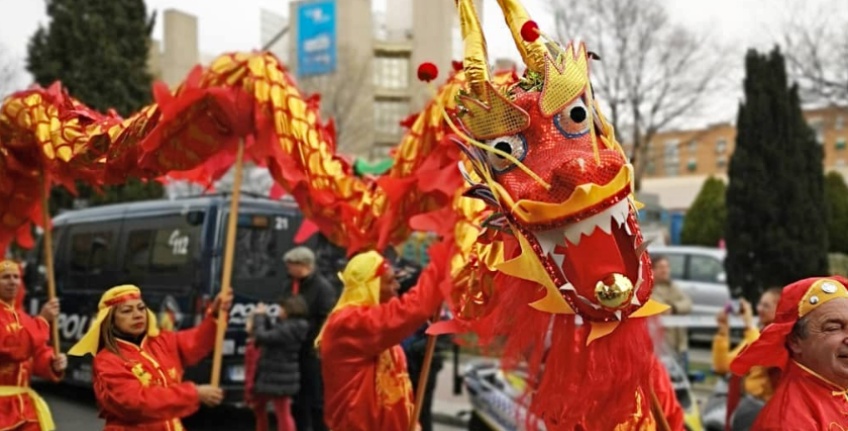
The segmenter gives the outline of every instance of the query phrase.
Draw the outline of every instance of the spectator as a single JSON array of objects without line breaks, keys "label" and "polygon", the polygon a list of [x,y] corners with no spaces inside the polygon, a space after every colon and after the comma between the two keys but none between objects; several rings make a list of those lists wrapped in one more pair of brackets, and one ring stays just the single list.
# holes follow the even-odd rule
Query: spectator
[{"label": "spectator", "polygon": [[[671,280],[671,270],[668,258],[664,256],[653,256],[652,265],[654,280],[652,299],[670,307],[669,313],[673,315],[686,315],[690,313],[692,308],[691,299],[678,288]],[[688,370],[688,341],[687,328],[682,327],[665,328],[665,341],[668,347],[681,358],[684,368]]]},{"label": "spectator", "polygon": [[758,339],[738,355],[731,365],[731,370],[738,375],[746,375],[754,366],[771,367],[781,370],[779,385],[752,427],[753,431],[840,430],[848,428],[848,417],[845,413],[848,402],[848,306],[848,279],[835,276],[826,278],[808,278],[785,287],[778,304],[774,322],[766,327]]},{"label": "spectator", "polygon": [[302,346],[299,359],[300,373],[300,389],[293,399],[292,412],[298,431],[326,431],[327,427],[323,424],[323,386],[320,361],[313,346],[314,341],[336,301],[336,291],[326,279],[316,271],[315,255],[309,248],[300,246],[292,249],[285,253],[283,259],[291,281],[283,290],[283,297],[300,296],[307,303],[309,330],[306,339]]},{"label": "spectator", "polygon": [[246,330],[260,352],[253,381],[252,406],[256,420],[256,431],[268,431],[267,403],[272,402],[277,420],[278,431],[296,431],[290,408],[291,397],[298,392],[300,385],[299,360],[300,352],[308,334],[309,326],[307,319],[307,305],[301,297],[297,296],[283,300],[276,322],[272,322],[267,315],[267,308],[261,302],[257,307],[247,325]]},{"label": "spectator", "polygon": [[[741,314],[745,328],[742,342],[731,351],[730,347],[728,317],[727,312],[722,310],[717,317],[718,331],[713,340],[712,352],[713,358],[713,369],[716,374],[723,376],[729,372],[731,362],[739,353],[743,349],[758,339],[760,335],[760,331],[754,324],[751,304],[744,299],[740,301]],[[745,393],[767,402],[773,393],[773,388],[770,382],[767,369],[760,367],[753,367],[744,380]],[[776,287],[769,289],[763,293],[757,305],[757,309],[759,317],[760,329],[766,326],[774,320],[777,304],[780,298],[781,288]]]}]

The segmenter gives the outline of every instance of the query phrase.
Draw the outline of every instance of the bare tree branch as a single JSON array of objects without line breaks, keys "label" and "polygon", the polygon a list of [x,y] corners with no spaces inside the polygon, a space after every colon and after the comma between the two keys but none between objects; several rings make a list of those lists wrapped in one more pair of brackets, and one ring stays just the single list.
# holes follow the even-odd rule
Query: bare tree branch
[{"label": "bare tree branch", "polygon": [[559,39],[563,41],[583,37],[589,49],[599,54],[602,59],[600,63],[593,64],[593,81],[599,98],[610,107],[610,120],[620,136],[630,130],[627,141],[631,143],[631,160],[635,168],[635,186],[638,191],[647,168],[650,142],[660,130],[697,113],[699,108],[724,82],[721,77],[726,67],[717,49],[710,44],[706,36],[700,36],[685,28],[673,24],[659,0],[606,0],[602,2],[587,2],[583,0],[553,0],[552,7]]},{"label": "bare tree branch", "polygon": [[18,58],[14,57],[12,53],[2,45],[0,45],[0,99],[17,90],[17,81],[19,74],[20,66],[20,62]]},{"label": "bare tree branch", "polygon": [[340,46],[337,55],[337,73],[317,76],[299,80],[298,84],[305,94],[319,94],[321,98],[320,108],[323,119],[333,118],[337,135],[337,147],[344,152],[356,153],[363,141],[369,137],[373,127],[372,122],[363,121],[358,108],[363,105],[363,98],[370,96],[363,89],[367,87],[368,81],[371,77],[369,64],[370,58],[366,59],[357,58],[355,50],[345,46]]},{"label": "bare tree branch", "polygon": [[821,103],[825,102],[844,104],[848,101],[848,16],[833,14],[837,2],[833,0],[827,4],[819,4],[819,8],[811,8],[808,3],[796,4],[795,10],[789,13],[785,21],[781,38],[787,61],[787,66],[790,77],[798,83],[804,102]]}]

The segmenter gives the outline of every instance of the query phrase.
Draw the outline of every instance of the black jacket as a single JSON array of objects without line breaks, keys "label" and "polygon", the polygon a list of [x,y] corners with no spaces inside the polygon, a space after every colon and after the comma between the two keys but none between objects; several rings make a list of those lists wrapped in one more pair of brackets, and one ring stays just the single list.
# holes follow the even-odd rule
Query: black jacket
[{"label": "black jacket", "polygon": [[266,314],[254,316],[254,339],[260,350],[260,354],[256,373],[254,389],[257,394],[276,396],[293,396],[300,390],[300,375],[299,356],[302,346],[306,341],[309,325],[305,319],[296,318],[284,319],[272,323]]},{"label": "black jacket", "polygon": [[[300,281],[299,295],[304,299],[308,307],[308,311],[309,331],[306,344],[303,347],[303,353],[309,353],[314,352],[314,341],[321,329],[324,323],[338,300],[337,292],[327,280],[316,271]],[[284,290],[284,297],[288,297],[292,295],[292,283],[290,281]]]}]

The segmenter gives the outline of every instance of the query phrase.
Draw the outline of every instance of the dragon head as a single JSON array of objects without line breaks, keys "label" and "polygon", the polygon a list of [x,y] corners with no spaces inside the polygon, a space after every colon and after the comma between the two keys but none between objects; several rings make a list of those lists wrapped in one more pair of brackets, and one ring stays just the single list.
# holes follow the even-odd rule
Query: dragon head
[{"label": "dragon head", "polygon": [[537,38],[531,42],[522,37],[522,29],[530,20],[524,8],[515,0],[498,0],[527,68],[523,78],[510,86],[497,86],[490,76],[484,39],[472,0],[456,0],[466,49],[463,61],[468,87],[459,96],[458,117],[473,173],[463,165],[465,178],[473,184],[466,195],[482,199],[496,208],[497,216],[490,218],[489,224],[507,229],[516,237],[521,247],[521,254],[499,265],[498,270],[512,276],[533,281],[546,288],[546,296],[531,305],[542,311],[561,314],[577,314],[593,326],[589,341],[610,333],[623,319],[656,314],[662,308],[650,301],[652,275],[636,216],[632,182],[633,170],[616,138],[612,126],[605,120],[595,99],[589,77],[591,60],[597,57],[577,41],[564,46]]}]

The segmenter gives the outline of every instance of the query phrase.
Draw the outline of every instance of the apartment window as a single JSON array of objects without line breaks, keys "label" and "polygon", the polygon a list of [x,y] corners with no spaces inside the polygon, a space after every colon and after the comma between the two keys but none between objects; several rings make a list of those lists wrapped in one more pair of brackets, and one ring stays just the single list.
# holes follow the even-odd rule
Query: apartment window
[{"label": "apartment window", "polygon": [[664,148],[664,169],[667,176],[674,176],[678,175],[679,167],[679,142],[676,140],[666,141]]},{"label": "apartment window", "polygon": [[688,152],[692,155],[694,155],[696,153],[697,147],[698,142],[694,140],[688,143]]},{"label": "apartment window", "polygon": [[376,101],[374,105],[374,125],[376,133],[397,135],[403,132],[399,123],[408,115],[409,111],[408,101]]},{"label": "apartment window", "polygon": [[716,167],[720,169],[724,169],[727,165],[727,157],[724,155],[722,155],[716,158]]},{"label": "apartment window", "polygon": [[652,175],[656,173],[656,168],[655,163],[651,162],[648,162],[646,169],[648,175]]},{"label": "apartment window", "polygon": [[835,119],[834,125],[834,129],[837,130],[842,130],[844,127],[844,117],[841,115],[837,115]]},{"label": "apartment window", "polygon": [[838,138],[835,144],[835,148],[838,150],[842,150],[846,148],[846,139],[844,138]]},{"label": "apartment window", "polygon": [[724,154],[727,150],[727,143],[726,139],[722,138],[723,139],[719,139],[716,143],[716,153],[719,154]]},{"label": "apartment window", "polygon": [[389,89],[404,89],[409,87],[409,58],[403,57],[376,57],[374,60],[374,67],[373,84],[377,87]]},{"label": "apartment window", "polygon": [[690,157],[688,160],[687,165],[687,170],[690,172],[695,172],[697,169],[697,165],[696,161],[694,157]]}]

